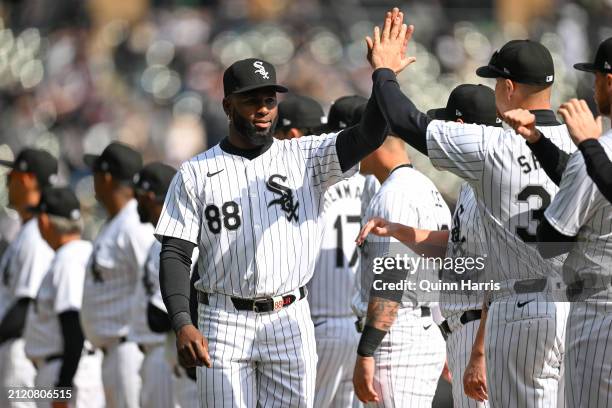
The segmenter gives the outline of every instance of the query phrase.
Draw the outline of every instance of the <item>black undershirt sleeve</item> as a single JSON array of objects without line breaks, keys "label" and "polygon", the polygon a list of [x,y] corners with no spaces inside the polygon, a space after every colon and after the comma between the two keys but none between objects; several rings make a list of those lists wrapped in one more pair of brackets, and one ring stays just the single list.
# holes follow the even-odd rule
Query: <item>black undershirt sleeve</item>
[{"label": "black undershirt sleeve", "polygon": [[353,167],[369,154],[381,146],[384,141],[387,134],[387,125],[383,116],[375,99],[374,91],[372,92],[361,119],[360,123],[344,130],[339,133],[336,142],[336,149],[341,169],[344,172]]},{"label": "black undershirt sleeve", "polygon": [[567,165],[570,155],[557,147],[552,141],[540,133],[540,139],[535,143],[526,142],[527,145],[534,154],[540,164],[547,175],[557,186],[560,185],[562,175]]},{"label": "black undershirt sleeve", "polygon": [[557,231],[549,222],[546,217],[542,217],[537,230],[537,242],[538,240],[537,249],[541,256],[545,259],[551,258],[569,252],[572,248],[576,240],[576,236],[567,236]]},{"label": "black undershirt sleeve", "polygon": [[414,104],[401,90],[395,74],[392,70],[386,68],[382,68],[377,70],[373,73],[374,89],[374,94],[379,106],[390,129],[390,132],[396,135],[421,153],[427,155],[427,144],[426,137],[427,127],[432,120],[426,114],[418,110]]},{"label": "black undershirt sleeve", "polygon": [[184,325],[192,324],[189,301],[190,297],[190,280],[191,258],[195,244],[188,241],[172,237],[163,237],[162,242],[162,247],[160,255],[160,286],[163,300],[169,315],[172,327],[176,333]]},{"label": "black undershirt sleeve", "polygon": [[64,343],[64,349],[61,366],[58,379],[56,385],[58,387],[73,387],[73,379],[79,364],[83,348],[84,340],[84,336],[80,324],[78,311],[72,310],[58,314]]},{"label": "black undershirt sleeve", "polygon": [[20,298],[14,304],[6,313],[0,324],[0,344],[10,339],[17,338],[22,336],[28,309],[28,307],[32,299],[28,298]]},{"label": "black undershirt sleeve", "polygon": [[153,332],[160,333],[165,333],[171,330],[171,323],[167,313],[157,307],[153,304],[149,302],[147,306],[147,319],[149,327]]},{"label": "black undershirt sleeve", "polygon": [[601,193],[608,201],[612,203],[612,163],[598,140],[592,139],[581,142],[578,147],[583,155],[588,175],[589,175]]}]

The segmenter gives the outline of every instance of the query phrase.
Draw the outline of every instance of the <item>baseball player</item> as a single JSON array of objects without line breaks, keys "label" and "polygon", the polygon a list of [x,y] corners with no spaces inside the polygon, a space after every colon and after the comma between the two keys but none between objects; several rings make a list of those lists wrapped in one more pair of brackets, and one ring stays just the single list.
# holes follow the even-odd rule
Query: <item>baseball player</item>
[{"label": "baseball player", "polygon": [[[335,183],[354,174],[359,160],[381,144],[385,136],[385,122],[374,100],[370,100],[359,125],[334,133],[281,141],[273,138],[277,113],[276,92],[286,92],[286,88],[277,84],[274,67],[261,59],[245,59],[234,63],[224,73],[224,109],[229,119],[229,135],[218,145],[183,164],[171,185],[155,233],[162,241],[160,260],[161,289],[177,338],[178,358],[187,365],[198,365],[197,374],[201,406],[278,406],[311,407],[313,403],[316,366],[314,330],[306,297],[306,284],[312,276],[320,241],[319,219],[324,192]],[[198,289],[199,309],[199,332],[191,323],[188,300],[190,256],[195,245],[200,248]]]},{"label": "baseball player", "polygon": [[24,336],[26,354],[36,368],[36,376],[34,384],[37,388],[54,387],[62,387],[71,388],[72,394],[66,395],[67,399],[53,402],[42,400],[37,402],[37,407],[68,407],[68,401],[72,402],[69,406],[84,407],[104,407],[104,396],[101,377],[101,352],[93,349],[91,345],[85,343],[79,319],[87,263],[91,254],[92,247],[91,243],[81,240],[80,235],[83,227],[79,201],[73,192],[67,188],[53,188],[49,187],[43,190],[40,202],[34,210],[38,215],[38,223],[41,235],[55,252],[55,256],[42,282],[33,306],[29,308]]},{"label": "baseball player", "polygon": [[[604,407],[609,405],[612,370],[612,359],[606,349],[610,342],[612,281],[610,270],[612,259],[612,246],[609,241],[612,236],[612,206],[589,177],[583,145],[580,151],[572,155],[563,174],[559,191],[544,214],[544,218],[537,231],[538,249],[545,258],[569,252],[564,265],[564,277],[569,281],[567,294],[571,304],[567,327],[566,350],[566,391],[568,405],[572,407]],[[612,59],[612,42],[609,38],[600,45],[594,62],[574,65],[577,69],[595,72],[595,97],[600,114],[610,117],[612,72],[609,63]],[[559,109],[574,140],[587,140],[596,138],[602,130],[584,101],[571,100]],[[534,125],[534,119],[530,113],[522,110],[516,110],[505,113],[506,120],[529,141],[538,131]],[[599,137],[599,144],[606,154],[608,161],[612,154],[612,131]]]},{"label": "baseball player", "polygon": [[[444,339],[433,321],[429,303],[420,301],[415,291],[407,290],[397,298],[393,292],[379,288],[375,283],[378,276],[384,279],[387,273],[376,275],[373,269],[376,259],[394,252],[390,244],[398,240],[371,236],[363,245],[360,273],[362,298],[367,300],[366,322],[359,342],[353,380],[356,393],[360,400],[375,406],[431,406],[439,378],[445,362]],[[364,220],[376,217],[391,219],[416,228],[437,230],[447,228],[451,223],[450,213],[440,194],[432,182],[419,172],[412,168],[403,141],[395,137],[388,137],[382,147],[367,157],[370,166],[376,166],[387,169],[388,174],[364,214]],[[425,267],[417,267],[414,276],[423,276],[430,272],[433,279],[434,274]],[[407,249],[408,256],[416,258],[421,256]]]},{"label": "baseball player", "polygon": [[152,226],[140,222],[133,187],[133,177],[142,167],[141,155],[127,145],[113,142],[99,155],[85,155],[84,161],[93,171],[96,197],[109,215],[93,243],[93,249],[85,279],[81,315],[81,322],[85,336],[92,344],[103,351],[102,375],[107,407],[139,407],[140,401],[141,378],[139,373],[144,356],[136,343],[128,337],[130,330],[136,298],[134,294],[142,275],[147,254],[153,241]]},{"label": "baseball player", "polygon": [[323,109],[317,101],[309,97],[295,94],[288,97],[278,104],[278,116],[275,137],[280,140],[296,138],[306,135],[314,135],[322,133],[324,124],[326,123],[326,118]]},{"label": "baseball player", "polygon": [[5,407],[19,406],[24,407],[32,407],[32,403],[8,401],[7,387],[29,387],[34,386],[35,368],[25,354],[22,335],[29,305],[36,296],[41,282],[53,258],[53,251],[40,235],[36,219],[30,209],[39,203],[41,192],[43,188],[52,184],[57,176],[57,160],[46,151],[27,148],[19,153],[14,161],[0,161],[0,165],[12,168],[7,177],[9,200],[9,206],[17,211],[22,222],[22,226],[17,235],[5,251],[0,262],[0,406]]},{"label": "baseball player", "polygon": [[[130,329],[129,339],[137,343],[144,356],[141,370],[142,386],[140,400],[141,408],[163,408],[173,406],[173,371],[165,355],[166,334],[171,330],[170,322],[161,295],[159,284],[159,255],[162,245],[154,239],[144,263],[144,273],[138,283],[135,296],[136,302],[133,312],[133,323]],[[155,162],[147,165],[134,176],[135,196],[138,203],[137,210],[141,222],[156,225],[162,209],[164,199],[172,178],[176,173],[176,169],[162,163]]]},{"label": "baseball player", "polygon": [[[427,152],[435,167],[450,171],[468,181],[474,190],[489,245],[489,274],[494,283],[489,287],[492,301],[489,322],[485,325],[487,315],[484,309],[480,323],[481,333],[486,329],[486,355],[483,340],[476,339],[464,381],[465,391],[469,396],[480,400],[489,399],[492,406],[516,406],[527,407],[563,403],[563,348],[568,305],[555,300],[554,292],[560,287],[560,260],[546,262],[529,243],[535,241],[536,228],[557,189],[539,165],[522,139],[513,131],[495,127],[430,120],[401,92],[394,75],[415,60],[403,54],[403,43],[394,47],[384,47],[385,58],[375,59],[372,53],[371,64],[377,68],[374,75],[376,99],[392,130],[410,141],[412,145]],[[561,149],[570,152],[574,149],[565,126],[559,124],[550,108],[550,94],[554,76],[553,60],[547,49],[537,42],[523,40],[509,42],[492,56],[489,65],[476,71],[479,76],[496,78],[496,108],[502,113],[516,106],[530,109],[535,114],[537,127]],[[488,369],[486,384],[483,380],[485,355]],[[370,49],[381,48],[377,42],[368,39]],[[511,336],[516,341],[507,342]],[[481,376],[474,375],[474,368]]]},{"label": "baseball player", "polygon": [[[358,255],[352,236],[359,228],[361,217],[360,209],[364,180],[362,175],[356,174],[349,178],[339,182],[325,192],[322,201],[323,211],[320,217],[322,237],[312,280],[308,284],[310,310],[315,329],[316,348],[318,358],[314,402],[314,407],[353,407],[354,395],[351,379],[358,337],[354,327],[351,305]],[[311,134],[325,125],[323,110],[317,102],[310,98],[297,96],[283,100],[279,105],[279,123],[287,125],[280,131],[291,138]],[[358,124],[362,117],[352,115],[355,108],[366,103],[367,99],[359,97],[353,98],[347,97],[338,101],[332,105],[329,115],[335,122],[326,126],[328,132],[337,132],[342,129]],[[349,106],[344,102],[348,98]]]},{"label": "baseball player", "polygon": [[[392,236],[412,248],[415,252],[434,257],[440,256],[446,259],[471,258],[476,261],[485,262],[488,251],[474,193],[468,183],[463,183],[458,197],[450,231],[422,231],[378,218],[369,220],[361,231],[356,243],[360,246],[370,232],[380,236]],[[458,407],[486,407],[488,402],[478,402],[467,397],[463,391],[462,380],[476,334],[481,314],[482,295],[480,291],[441,290],[439,305],[445,320],[441,326],[447,338],[446,346],[448,366],[452,375],[453,404]],[[496,115],[494,93],[490,88],[480,85],[460,85],[451,92],[446,107],[428,111],[427,115],[433,119],[447,120],[465,123],[479,123],[491,126],[501,126],[501,122]],[[467,268],[462,264],[454,269],[441,269],[441,280],[445,282],[455,282],[471,280],[475,282],[484,281],[484,265],[480,268]]]}]

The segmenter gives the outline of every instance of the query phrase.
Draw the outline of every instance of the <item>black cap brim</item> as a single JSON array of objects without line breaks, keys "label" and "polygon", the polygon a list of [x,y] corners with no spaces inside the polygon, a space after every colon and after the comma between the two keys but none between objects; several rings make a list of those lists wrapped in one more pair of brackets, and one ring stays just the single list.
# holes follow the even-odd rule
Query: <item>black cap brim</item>
[{"label": "black cap brim", "polygon": [[280,93],[284,93],[288,92],[288,88],[285,87],[281,85],[275,84],[277,85],[265,84],[257,84],[259,85],[254,85],[248,86],[232,92],[232,94],[235,94],[244,93],[258,89],[270,88]]},{"label": "black cap brim", "polygon": [[590,72],[594,72],[598,71],[593,63],[578,63],[573,65],[574,69],[581,71]]},{"label": "black cap brim", "polygon": [[427,112],[427,116],[435,120],[444,120],[447,121],[456,119],[447,114],[448,113],[446,108],[438,108],[436,109],[432,109],[428,111]]},{"label": "black cap brim", "polygon": [[489,65],[487,66],[483,66],[479,68],[476,70],[476,74],[480,77],[485,78],[490,78],[507,77],[507,75],[503,73],[504,72],[500,70],[493,66]]},{"label": "black cap brim", "polygon": [[0,166],[8,167],[10,168],[14,168],[14,161],[0,160]]},{"label": "black cap brim", "polygon": [[86,154],[83,156],[83,160],[87,167],[93,170],[96,162],[100,156],[98,155],[90,154]]}]

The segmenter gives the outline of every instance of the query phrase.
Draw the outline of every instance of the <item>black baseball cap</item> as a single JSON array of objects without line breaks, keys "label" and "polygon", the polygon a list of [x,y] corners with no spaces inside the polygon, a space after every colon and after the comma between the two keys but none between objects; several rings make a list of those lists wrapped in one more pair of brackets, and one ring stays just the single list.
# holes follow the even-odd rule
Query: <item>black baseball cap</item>
[{"label": "black baseball cap", "polygon": [[554,83],[554,65],[552,57],[549,51],[545,46],[538,42],[529,40],[514,40],[505,44],[500,50],[495,52],[491,58],[488,65],[477,69],[476,74],[481,77],[488,78],[496,78],[500,77],[509,79],[519,83],[534,85],[548,85]]},{"label": "black baseball cap", "polygon": [[40,202],[36,207],[31,208],[31,211],[35,213],[45,213],[73,220],[77,220],[81,218],[80,203],[74,192],[69,187],[46,187],[42,192]]},{"label": "black baseball cap", "polygon": [[326,121],[325,114],[320,104],[312,98],[300,95],[291,95],[278,104],[278,127],[283,129],[296,128],[320,128]]},{"label": "black baseball cap", "polygon": [[142,158],[140,154],[128,145],[117,142],[113,142],[104,149],[101,155],[85,154],[84,159],[85,164],[94,172],[109,172],[113,177],[119,181],[131,181],[134,175],[142,169]]},{"label": "black baseball cap", "polygon": [[367,98],[357,95],[352,95],[339,98],[331,105],[328,116],[327,125],[327,129],[330,131],[337,131],[357,124],[361,118],[360,113],[363,113],[363,109],[357,109],[361,107],[364,107],[367,102]]},{"label": "black baseball cap", "polygon": [[58,163],[57,159],[48,152],[43,150],[31,148],[25,148],[19,153],[14,161],[0,160],[0,165],[8,167],[20,172],[33,173],[37,179],[41,188],[47,186],[54,184],[57,179]]},{"label": "black baseball cap", "polygon": [[427,114],[430,118],[448,121],[455,121],[460,118],[464,123],[472,123],[490,126],[502,126],[502,122],[497,116],[494,90],[484,85],[462,84],[453,89],[448,99],[446,107],[442,108],[429,110]]},{"label": "black baseball cap", "polygon": [[288,91],[287,88],[276,83],[276,73],[273,65],[265,61],[258,59],[251,58],[237,61],[225,70],[223,77],[224,94],[227,96],[231,94],[246,92],[261,88],[272,88],[277,92],[283,93]]},{"label": "black baseball cap", "polygon": [[612,73],[612,37],[603,41],[599,46],[596,53],[594,63],[578,63],[574,65],[574,68],[581,71],[592,72]]},{"label": "black baseball cap", "polygon": [[153,192],[158,199],[164,199],[173,178],[177,170],[173,167],[160,162],[154,162],[144,166],[139,172],[135,174],[133,180],[136,191],[149,192]]}]

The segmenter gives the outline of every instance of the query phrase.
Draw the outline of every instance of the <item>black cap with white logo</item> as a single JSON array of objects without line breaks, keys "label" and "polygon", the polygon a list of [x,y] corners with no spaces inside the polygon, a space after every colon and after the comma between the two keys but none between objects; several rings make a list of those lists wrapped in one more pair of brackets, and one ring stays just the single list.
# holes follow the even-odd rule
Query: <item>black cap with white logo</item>
[{"label": "black cap with white logo", "polygon": [[118,142],[113,142],[105,148],[101,155],[85,154],[84,159],[85,164],[94,172],[107,172],[111,174],[113,178],[119,181],[132,181],[134,174],[141,170],[142,166],[142,158],[140,154],[129,146]]},{"label": "black cap with white logo", "polygon": [[40,202],[39,202],[38,206],[31,208],[32,212],[37,213],[44,213],[72,220],[77,220],[81,218],[80,203],[74,192],[70,188],[64,187],[48,187],[42,190]]},{"label": "black cap with white logo", "polygon": [[278,118],[277,127],[282,129],[299,128],[311,128],[318,129],[327,121],[322,107],[317,101],[310,97],[299,95],[291,95],[278,104]]},{"label": "black cap with white logo", "polygon": [[500,77],[509,79],[516,82],[533,85],[548,85],[554,83],[554,65],[552,57],[548,49],[543,45],[538,42],[527,40],[514,40],[507,43],[498,51],[493,54],[488,65],[477,69],[476,74],[481,77],[488,78],[496,78]]},{"label": "black cap with white logo", "polygon": [[582,71],[593,72],[612,73],[612,38],[608,38],[601,43],[598,48],[595,57],[595,61],[592,63],[579,63],[574,65],[574,68]]},{"label": "black cap with white logo", "polygon": [[502,122],[497,116],[494,91],[490,88],[484,85],[462,84],[455,88],[451,93],[449,97],[445,108],[433,109],[426,113],[430,118],[448,121],[455,121],[460,118],[464,123],[472,123],[490,126],[502,126]]},{"label": "black cap with white logo", "polygon": [[261,88],[271,88],[278,92],[288,92],[287,88],[276,83],[276,73],[273,65],[265,61],[259,59],[249,58],[250,59],[239,60],[226,69],[223,76],[223,83],[225,96],[235,93],[239,93],[246,92]]},{"label": "black cap with white logo", "polygon": [[37,179],[41,188],[55,183],[57,179],[58,164],[57,159],[48,152],[43,150],[30,148],[26,148],[19,153],[14,161],[0,160],[0,165],[12,168],[13,170],[28,173],[33,173]]},{"label": "black cap with white logo", "polygon": [[154,162],[144,166],[141,171],[135,174],[133,179],[135,190],[138,192],[153,192],[156,198],[160,200],[164,199],[172,180],[175,175],[177,170],[170,166],[160,162]]},{"label": "black cap with white logo", "polygon": [[327,129],[332,132],[340,130],[357,124],[360,120],[362,111],[359,108],[363,106],[367,103],[367,99],[361,96],[355,95],[347,96],[339,98],[331,105],[328,116],[327,125]]}]

